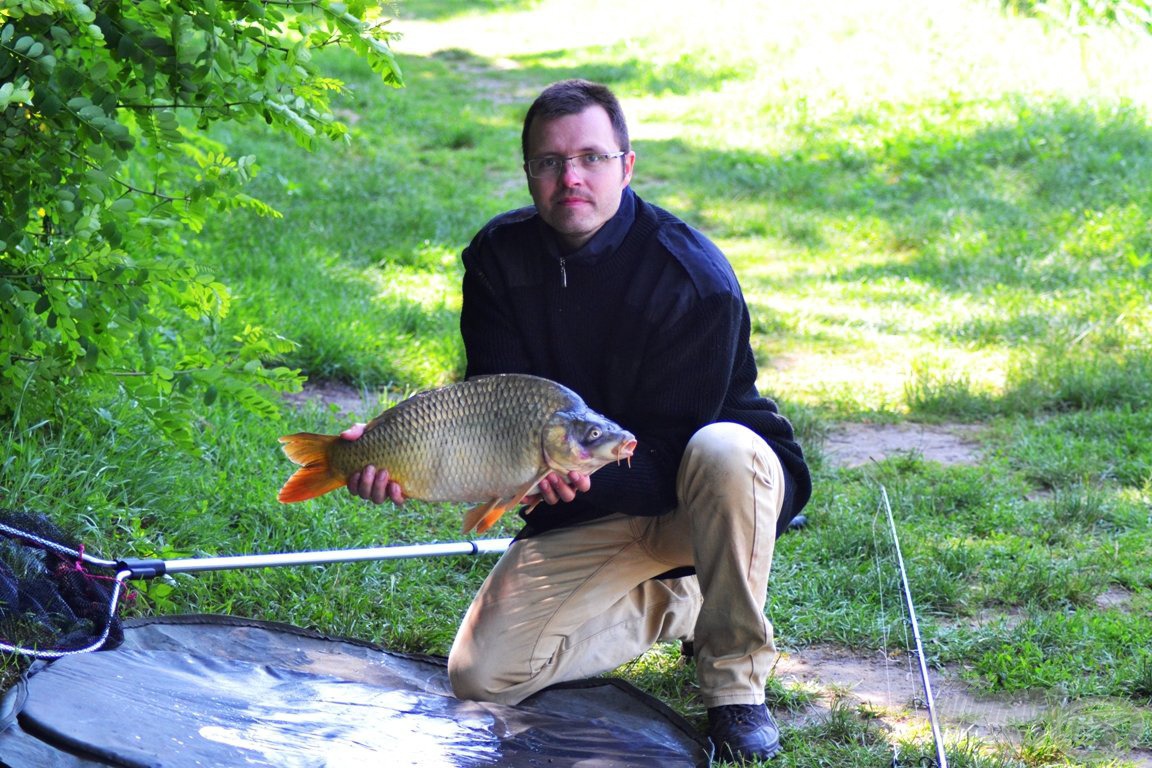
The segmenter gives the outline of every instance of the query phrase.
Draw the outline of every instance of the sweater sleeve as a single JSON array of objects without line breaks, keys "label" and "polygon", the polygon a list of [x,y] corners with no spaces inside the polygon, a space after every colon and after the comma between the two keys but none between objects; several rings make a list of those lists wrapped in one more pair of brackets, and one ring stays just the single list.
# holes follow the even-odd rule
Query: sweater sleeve
[{"label": "sweater sleeve", "polygon": [[465,269],[462,287],[463,298],[460,319],[461,334],[466,354],[466,378],[481,375],[499,373],[530,373],[530,359],[521,336],[516,329],[509,311],[509,302],[498,274],[490,274],[482,267],[481,251],[488,247],[483,232],[463,251],[462,260]]},{"label": "sweater sleeve", "polygon": [[591,489],[570,504],[537,508],[531,515],[531,524],[545,529],[565,517],[580,517],[608,513],[649,516],[671,512],[677,504],[675,481],[686,444],[698,428],[715,420],[724,403],[738,346],[741,311],[738,295],[718,294],[695,303],[652,336],[637,363],[642,368],[637,389],[630,394],[626,427],[635,433],[639,445],[630,466],[610,464],[593,475]]}]

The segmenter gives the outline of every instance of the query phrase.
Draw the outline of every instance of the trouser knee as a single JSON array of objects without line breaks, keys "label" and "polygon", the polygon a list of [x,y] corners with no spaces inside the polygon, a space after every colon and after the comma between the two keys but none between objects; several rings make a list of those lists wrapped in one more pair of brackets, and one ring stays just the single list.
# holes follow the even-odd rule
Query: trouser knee
[{"label": "trouser knee", "polygon": [[491,685],[487,683],[487,676],[483,670],[482,665],[461,661],[458,655],[454,653],[448,658],[448,676],[453,693],[457,698],[469,700],[489,700],[490,696]]},{"label": "trouser knee", "polygon": [[506,670],[501,670],[492,665],[476,659],[464,660],[457,654],[450,654],[448,662],[448,675],[453,694],[457,699],[515,704],[528,695],[512,682]]},{"label": "trouser knee", "polygon": [[761,437],[745,426],[729,422],[719,422],[706,425],[697,431],[689,441],[681,464],[680,481],[682,489],[685,483],[700,483],[716,486],[724,486],[735,476],[743,476],[749,467],[756,463],[754,459],[756,455],[770,454],[771,450]]},{"label": "trouser knee", "polygon": [[762,440],[756,433],[743,425],[732,422],[717,422],[706,425],[695,432],[688,443],[685,454],[686,458],[699,457],[713,463],[717,462],[722,463],[730,461],[740,464],[742,458],[757,450]]}]

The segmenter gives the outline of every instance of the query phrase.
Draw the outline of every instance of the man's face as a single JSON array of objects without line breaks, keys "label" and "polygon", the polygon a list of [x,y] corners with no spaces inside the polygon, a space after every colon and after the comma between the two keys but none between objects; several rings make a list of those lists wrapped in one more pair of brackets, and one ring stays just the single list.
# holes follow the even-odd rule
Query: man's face
[{"label": "man's face", "polygon": [[[564,162],[558,174],[548,174],[541,178],[528,177],[529,190],[542,219],[555,230],[569,248],[576,249],[583,245],[617,212],[623,190],[630,181],[635,157],[632,151],[623,157],[605,161],[602,169],[588,170],[577,161]],[[534,120],[528,133],[528,159],[547,156],[563,158],[592,153],[612,154],[621,151],[612,128],[609,116],[602,107],[594,105],[579,113],[548,120]]]}]

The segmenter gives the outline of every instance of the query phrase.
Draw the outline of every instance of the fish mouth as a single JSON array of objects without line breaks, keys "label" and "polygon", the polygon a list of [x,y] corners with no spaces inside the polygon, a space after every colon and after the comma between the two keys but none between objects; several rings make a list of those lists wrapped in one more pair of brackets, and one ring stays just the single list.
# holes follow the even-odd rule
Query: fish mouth
[{"label": "fish mouth", "polygon": [[630,459],[633,455],[637,444],[637,440],[630,437],[620,442],[614,451],[615,456],[618,464],[623,460],[630,466]]}]

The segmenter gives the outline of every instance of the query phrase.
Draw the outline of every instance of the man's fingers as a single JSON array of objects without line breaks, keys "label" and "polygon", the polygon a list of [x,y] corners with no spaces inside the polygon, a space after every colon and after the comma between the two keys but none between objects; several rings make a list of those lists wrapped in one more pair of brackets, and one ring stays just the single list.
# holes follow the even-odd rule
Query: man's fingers
[{"label": "man's fingers", "polygon": [[379,504],[385,501],[391,501],[398,505],[403,504],[405,500],[402,487],[392,479],[387,471],[369,465],[350,475],[347,482],[347,486],[351,495]]},{"label": "man's fingers", "polygon": [[538,483],[539,495],[544,502],[551,505],[563,502],[572,502],[578,493],[587,492],[590,487],[590,477],[582,473],[572,471],[566,476],[560,476],[553,472],[549,474]]},{"label": "man's fingers", "polygon": [[390,480],[390,476],[388,472],[384,470],[377,470],[373,479],[371,486],[371,500],[378,504],[389,499],[388,487]]},{"label": "man's fingers", "polygon": [[369,499],[372,486],[376,473],[376,468],[370,465],[358,471],[354,472],[348,477],[347,486],[350,494],[357,497],[365,499]]},{"label": "man's fingers", "polygon": [[575,492],[587,492],[590,488],[590,476],[581,472],[571,471],[569,477],[570,484]]},{"label": "man's fingers", "polygon": [[350,494],[354,496],[359,496],[358,490],[360,486],[362,473],[358,471],[350,475],[347,482],[347,486]]},{"label": "man's fingers", "polygon": [[367,424],[362,423],[357,423],[340,433],[341,438],[351,441],[357,440],[362,436]]},{"label": "man's fingers", "polygon": [[576,495],[576,490],[569,485],[564,478],[557,477],[553,483],[555,494],[558,500],[566,503],[572,501]]},{"label": "man's fingers", "polygon": [[540,480],[537,485],[538,495],[543,502],[547,504],[552,505],[557,503],[557,496],[553,486],[553,482],[552,475],[550,474]]}]

